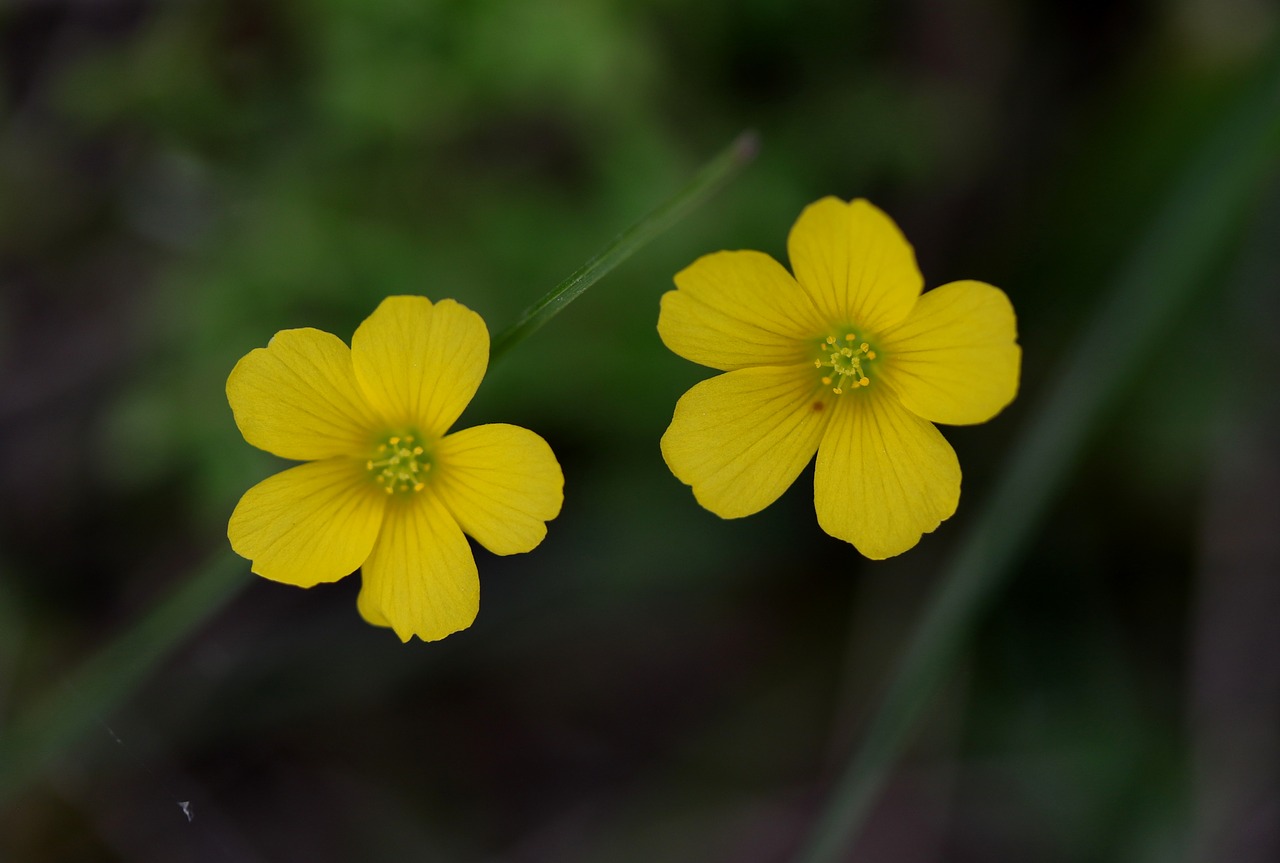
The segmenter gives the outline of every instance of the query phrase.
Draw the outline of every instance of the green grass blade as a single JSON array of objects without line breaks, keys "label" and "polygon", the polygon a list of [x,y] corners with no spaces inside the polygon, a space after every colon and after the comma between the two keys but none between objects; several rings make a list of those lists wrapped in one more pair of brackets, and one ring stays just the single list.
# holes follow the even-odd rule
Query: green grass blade
[{"label": "green grass blade", "polygon": [[244,561],[228,550],[194,574],[145,615],[140,622],[126,630],[65,679],[52,685],[49,692],[0,731],[0,803],[9,797],[127,698],[148,678],[157,666],[202,624],[228,603],[249,580]]},{"label": "green grass blade", "polygon": [[744,132],[700,171],[684,188],[618,235],[610,244],[527,309],[517,321],[495,337],[491,350],[491,363],[533,333],[596,282],[703,202],[750,162],[758,151],[758,137],[752,132]]},{"label": "green grass blade", "polygon": [[1014,449],[1001,479],[946,569],[940,590],[930,601],[861,746],[838,781],[798,861],[824,863],[845,858],[895,760],[921,714],[935,694],[987,600],[1010,578],[1010,567],[1032,536],[1106,412],[1116,405],[1144,361],[1167,337],[1172,324],[1206,282],[1206,275],[1220,253],[1227,249],[1280,162],[1280,63],[1270,63],[1256,92],[1213,133],[1119,274],[1107,302],[1072,346]]}]

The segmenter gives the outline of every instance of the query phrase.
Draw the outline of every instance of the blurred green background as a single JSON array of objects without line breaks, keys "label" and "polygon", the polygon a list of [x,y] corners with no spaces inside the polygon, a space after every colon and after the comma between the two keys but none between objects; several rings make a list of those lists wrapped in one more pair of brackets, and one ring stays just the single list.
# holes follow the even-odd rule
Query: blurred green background
[{"label": "blurred green background", "polygon": [[[762,153],[728,188],[616,271],[493,368],[461,423],[516,422],[547,437],[565,467],[566,505],[539,550],[509,559],[477,551],[484,596],[476,625],[437,644],[403,644],[355,615],[356,579],[302,591],[253,578],[149,678],[0,808],[0,861],[785,861],[795,852],[879,698],[903,643],[1031,410],[1197,150],[1276,48],[1280,13],[1262,0],[1097,3],[937,2],[302,0],[8,0],[0,17],[0,723],[10,720],[226,547],[225,521],[242,491],[283,465],[239,438],[222,387],[234,361],[284,327],[316,326],[346,338],[386,294],[453,297],[483,314],[493,333],[683,182],[745,127],[760,131]],[[1280,420],[1272,375],[1279,365],[1280,201],[1273,175],[1214,262],[1212,278],[1097,433],[932,705],[849,859],[876,861],[1280,860]],[[678,395],[710,373],[666,352],[655,331],[659,295],[695,256],[725,248],[759,248],[785,261],[785,234],[804,205],[827,194],[869,197],[896,219],[915,246],[928,285],[975,277],[1004,287],[1018,311],[1025,369],[1021,399],[988,426],[946,430],[966,471],[960,512],[901,559],[872,564],[816,527],[809,471],[764,514],[728,523],[702,510],[664,467],[657,445]]]}]

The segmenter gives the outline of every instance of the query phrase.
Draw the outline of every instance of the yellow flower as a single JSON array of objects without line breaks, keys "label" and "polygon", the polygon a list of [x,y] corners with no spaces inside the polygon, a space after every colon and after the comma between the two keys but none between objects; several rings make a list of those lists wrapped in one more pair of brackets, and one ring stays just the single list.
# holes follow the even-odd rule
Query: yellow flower
[{"label": "yellow flower", "polygon": [[487,368],[490,336],[480,316],[454,301],[401,296],[386,298],[356,331],[349,349],[338,337],[315,329],[286,329],[241,359],[227,379],[227,395],[239,429],[250,444],[284,458],[307,462],[265,479],[245,493],[230,518],[227,532],[234,551],[253,562],[253,572],[272,580],[304,587],[337,580],[362,567],[358,609],[368,623],[391,627],[401,639],[437,640],[469,626],[478,611],[479,585],[474,558],[464,532],[496,555],[526,552],[539,545],[562,504],[563,474],[550,448],[538,434],[511,425],[491,424],[446,434],[472,398]]},{"label": "yellow flower", "polygon": [[658,330],[666,346],[686,359],[726,372],[694,386],[680,399],[661,445],[664,458],[676,477],[691,487],[700,505],[727,519],[756,513],[778,498],[817,453],[814,500],[820,527],[874,559],[901,554],[956,511],[962,475],[954,451],[932,423],[969,424],[987,421],[1015,398],[1021,359],[1012,307],[1002,291],[979,281],[955,281],[922,294],[923,281],[910,245],[889,217],[863,199],[846,203],[829,196],[805,208],[789,234],[788,251],[795,277],[769,256],[755,251],[726,251],[704,256],[674,277],[677,289],[663,295]]}]

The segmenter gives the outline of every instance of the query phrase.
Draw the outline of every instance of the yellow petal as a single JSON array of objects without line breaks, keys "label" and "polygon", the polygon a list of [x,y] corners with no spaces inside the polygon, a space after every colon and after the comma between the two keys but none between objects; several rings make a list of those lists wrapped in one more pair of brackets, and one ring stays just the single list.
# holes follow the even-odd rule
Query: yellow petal
[{"label": "yellow petal", "polygon": [[1018,387],[1020,359],[1014,311],[1005,293],[990,285],[972,280],[947,284],[924,293],[902,326],[884,335],[881,341],[882,373],[908,409],[927,420],[951,424],[985,423],[1014,399]]},{"label": "yellow petal", "polygon": [[674,276],[678,290],[668,292],[662,297],[658,331],[667,347],[686,359],[724,371],[756,365],[789,365],[806,360],[805,340],[825,331],[824,323],[813,304],[786,269],[766,254],[752,251],[730,251],[703,256]]},{"label": "yellow petal", "polygon": [[829,196],[805,208],[788,236],[788,255],[797,280],[831,324],[853,325],[879,334],[904,320],[924,287],[912,248],[890,217],[868,202],[859,198],[847,204]]},{"label": "yellow petal", "polygon": [[362,571],[362,595],[358,605],[365,619],[378,624],[380,619],[390,625],[403,642],[415,636],[425,641],[439,640],[472,624],[479,607],[479,582],[474,557],[462,530],[438,498],[429,492],[404,499],[388,500],[386,515],[377,542]]},{"label": "yellow petal", "polygon": [[526,429],[507,424],[491,424],[464,430],[447,436],[436,445],[431,480],[432,488],[465,531],[493,553],[503,555],[530,551],[542,541],[546,534],[545,522],[559,514],[563,499],[563,475],[552,450],[540,436]]},{"label": "yellow petal", "polygon": [[834,397],[821,383],[811,363],[799,366],[750,368],[731,371],[693,386],[677,403],[672,421],[661,441],[662,455],[675,476],[691,488],[700,505],[724,518],[735,518],[758,512],[780,496],[813,457],[826,425]]},{"label": "yellow petal", "polygon": [[834,409],[831,423],[820,445],[815,472],[815,506],[820,526],[829,534],[853,544],[866,558],[881,559],[897,555],[916,545],[923,533],[930,532],[954,513],[959,499],[961,472],[953,449],[934,426],[905,410],[888,389],[874,385],[866,390],[846,394]]},{"label": "yellow petal", "polygon": [[433,437],[442,436],[467,406],[486,371],[490,339],[483,320],[474,312],[450,299],[433,305],[426,297],[396,296],[386,298],[353,335],[352,350],[356,378],[367,397],[392,428],[411,426]]},{"label": "yellow petal", "polygon": [[357,598],[357,610],[361,617],[368,623],[376,627],[389,628],[391,625],[375,604],[374,597],[362,575],[362,585]]},{"label": "yellow petal", "polygon": [[234,551],[253,562],[252,571],[268,579],[304,587],[337,580],[356,570],[369,555],[379,531],[386,503],[383,493],[369,481],[363,466],[354,460],[342,457],[299,465],[265,479],[244,493],[228,523],[228,536]]},{"label": "yellow petal", "polygon": [[280,331],[265,348],[254,349],[237,363],[227,379],[226,392],[236,422],[247,442],[286,459],[312,460],[359,453],[368,443],[372,412],[355,379],[350,350],[340,339],[326,332],[307,328]]}]

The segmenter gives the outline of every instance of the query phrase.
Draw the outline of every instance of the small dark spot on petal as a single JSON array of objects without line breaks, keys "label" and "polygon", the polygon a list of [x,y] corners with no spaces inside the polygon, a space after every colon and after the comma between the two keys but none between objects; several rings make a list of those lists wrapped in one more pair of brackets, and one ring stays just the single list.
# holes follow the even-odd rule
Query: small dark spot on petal
[{"label": "small dark spot on petal", "polygon": [[812,411],[819,412],[825,409],[825,405],[822,401],[815,401],[812,405]]}]

